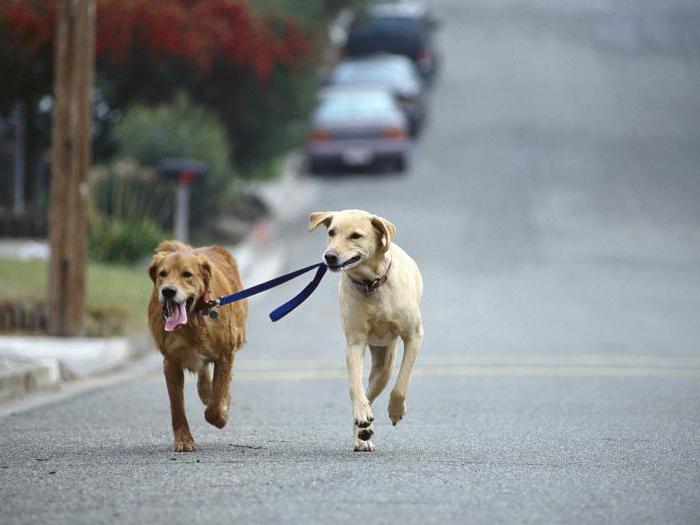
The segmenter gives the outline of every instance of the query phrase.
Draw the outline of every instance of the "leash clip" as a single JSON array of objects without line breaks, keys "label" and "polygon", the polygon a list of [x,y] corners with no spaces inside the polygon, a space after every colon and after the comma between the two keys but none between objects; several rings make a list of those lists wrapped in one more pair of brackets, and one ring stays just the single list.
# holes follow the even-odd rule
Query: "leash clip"
[{"label": "leash clip", "polygon": [[200,309],[197,313],[198,321],[198,326],[203,327],[205,326],[204,321],[204,316],[208,316],[210,319],[214,320],[218,318],[218,313],[213,309],[220,306],[220,301],[217,299],[211,299],[211,292],[207,291],[203,296],[204,307]]}]

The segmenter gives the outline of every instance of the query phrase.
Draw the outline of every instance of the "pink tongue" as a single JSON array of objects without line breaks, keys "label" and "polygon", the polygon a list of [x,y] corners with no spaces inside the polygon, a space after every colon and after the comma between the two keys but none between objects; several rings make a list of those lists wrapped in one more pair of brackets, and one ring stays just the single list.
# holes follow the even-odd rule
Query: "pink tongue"
[{"label": "pink tongue", "polygon": [[170,317],[166,319],[165,327],[165,331],[172,332],[178,325],[186,324],[188,319],[184,301],[175,308]]}]

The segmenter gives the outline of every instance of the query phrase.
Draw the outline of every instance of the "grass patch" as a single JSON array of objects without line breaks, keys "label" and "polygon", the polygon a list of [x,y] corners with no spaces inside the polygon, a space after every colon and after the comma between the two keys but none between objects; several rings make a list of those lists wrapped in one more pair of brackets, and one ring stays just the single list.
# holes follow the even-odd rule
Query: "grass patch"
[{"label": "grass patch", "polygon": [[[147,326],[147,306],[152,286],[145,269],[138,266],[105,264],[106,263],[89,262],[87,272],[87,307],[90,317],[86,329],[89,335],[96,335],[97,328],[92,325],[93,321],[103,319],[109,325],[110,319],[118,324],[113,331],[117,333],[129,333],[143,331]],[[25,261],[8,258],[0,258],[0,301],[45,302],[47,292],[48,262],[39,260]]]}]

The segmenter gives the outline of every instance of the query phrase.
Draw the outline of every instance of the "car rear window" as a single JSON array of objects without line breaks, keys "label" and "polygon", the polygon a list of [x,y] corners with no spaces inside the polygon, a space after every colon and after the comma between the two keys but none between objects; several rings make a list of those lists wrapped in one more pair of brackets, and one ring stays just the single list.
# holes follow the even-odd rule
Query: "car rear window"
[{"label": "car rear window", "polygon": [[403,60],[363,60],[343,62],[337,66],[332,75],[332,82],[340,84],[379,84],[383,86],[395,86],[417,81],[411,63]]},{"label": "car rear window", "polygon": [[348,118],[361,119],[391,112],[394,108],[394,103],[392,97],[387,93],[380,91],[349,91],[347,92],[330,94],[324,97],[316,112],[316,118],[324,120],[328,119],[343,118]]},{"label": "car rear window", "polygon": [[421,22],[408,18],[391,18],[372,19],[361,22],[350,30],[345,47],[346,55],[363,55],[380,52],[399,54],[415,58],[418,54],[427,44],[427,34]]}]

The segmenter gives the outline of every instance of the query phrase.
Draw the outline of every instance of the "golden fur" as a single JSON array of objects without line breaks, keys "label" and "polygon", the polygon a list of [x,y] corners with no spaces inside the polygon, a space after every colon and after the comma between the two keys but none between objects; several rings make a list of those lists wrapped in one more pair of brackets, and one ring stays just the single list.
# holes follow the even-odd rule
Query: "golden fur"
[{"label": "golden fur", "polygon": [[[236,302],[217,310],[220,316],[214,321],[205,316],[205,327],[198,327],[195,311],[203,304],[205,292],[210,292],[212,298],[238,291],[243,287],[235,259],[224,248],[217,246],[194,249],[190,246],[176,241],[164,241],[156,249],[149,268],[149,274],[154,283],[148,310],[149,326],[156,344],[164,359],[164,371],[170,402],[175,452],[184,452],[196,450],[185,414],[183,392],[184,368],[198,374],[197,386],[200,399],[206,405],[205,418],[211,424],[222,429],[227,422],[230,399],[230,382],[234,359],[234,352],[245,343],[245,325],[247,314],[247,304],[245,300]],[[177,298],[192,300],[192,306],[188,313],[187,323],[167,333],[165,326],[162,291],[164,287],[177,289]],[[210,362],[214,365],[213,379],[210,368]]]}]

